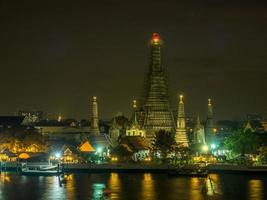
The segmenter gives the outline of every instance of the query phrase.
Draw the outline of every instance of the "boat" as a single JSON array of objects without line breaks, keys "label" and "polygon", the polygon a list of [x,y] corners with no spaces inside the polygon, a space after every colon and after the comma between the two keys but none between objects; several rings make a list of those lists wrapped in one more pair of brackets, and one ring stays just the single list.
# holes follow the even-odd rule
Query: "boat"
[{"label": "boat", "polygon": [[62,168],[59,164],[57,165],[52,165],[51,163],[45,164],[36,164],[32,163],[30,164],[26,163],[22,163],[21,166],[21,174],[24,175],[30,175],[47,176],[56,176],[61,174],[62,172]]}]

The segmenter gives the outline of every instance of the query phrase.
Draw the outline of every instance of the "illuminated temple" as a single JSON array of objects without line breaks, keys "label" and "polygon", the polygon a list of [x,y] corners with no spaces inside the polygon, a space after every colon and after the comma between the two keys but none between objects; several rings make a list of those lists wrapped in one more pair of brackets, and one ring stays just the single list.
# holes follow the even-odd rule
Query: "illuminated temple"
[{"label": "illuminated temple", "polygon": [[91,130],[90,128],[91,133],[95,135],[99,135],[100,134],[99,127],[98,112],[97,96],[96,98],[95,95],[92,99],[91,112]]},{"label": "illuminated temple", "polygon": [[161,55],[162,41],[158,33],[153,33],[150,43],[151,53],[150,63],[148,72],[146,76],[145,89],[140,110],[140,122],[143,126],[146,132],[147,139],[152,140],[156,132],[161,129],[168,131],[175,131],[175,124],[169,100],[168,90],[166,80],[164,69],[163,70]]},{"label": "illuminated temple", "polygon": [[216,130],[214,129],[213,114],[213,107],[211,99],[209,97],[208,102],[208,110],[206,124],[205,130],[206,134],[206,139],[208,143],[211,143],[214,139],[215,133],[216,135]]},{"label": "illuminated temple", "polygon": [[184,108],[183,95],[180,95],[179,97],[178,110],[177,125],[175,137],[176,143],[181,144],[182,146],[189,147],[188,140],[186,132],[186,128],[185,113]]}]

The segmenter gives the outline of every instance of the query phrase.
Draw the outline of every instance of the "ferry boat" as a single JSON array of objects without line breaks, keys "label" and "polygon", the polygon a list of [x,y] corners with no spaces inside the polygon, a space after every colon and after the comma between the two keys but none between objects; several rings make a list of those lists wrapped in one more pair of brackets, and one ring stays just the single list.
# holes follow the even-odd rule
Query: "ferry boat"
[{"label": "ferry boat", "polygon": [[54,165],[50,163],[46,164],[30,163],[21,163],[21,174],[24,175],[31,175],[48,176],[56,176],[61,174],[62,172],[62,167],[58,164],[59,165]]}]

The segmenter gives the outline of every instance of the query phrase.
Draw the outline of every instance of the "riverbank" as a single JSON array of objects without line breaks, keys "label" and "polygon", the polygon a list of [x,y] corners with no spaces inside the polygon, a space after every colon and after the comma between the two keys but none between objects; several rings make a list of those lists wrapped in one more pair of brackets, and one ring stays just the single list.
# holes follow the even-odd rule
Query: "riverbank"
[{"label": "riverbank", "polygon": [[[129,173],[133,172],[144,172],[161,173],[165,173],[171,170],[175,170],[175,167],[170,165],[154,164],[131,164],[117,163],[115,164],[62,164],[63,170],[65,172],[77,172],[92,173],[99,172],[97,173],[106,172],[125,172]],[[13,162],[8,162],[1,166],[2,171],[17,171],[20,166],[20,164]],[[32,163],[29,165],[38,165],[38,163]]]},{"label": "riverbank", "polygon": [[256,175],[260,175],[262,174],[267,175],[267,166],[251,166],[227,164],[210,164],[209,166],[208,164],[208,169],[209,173],[213,173],[230,174],[245,174]]},{"label": "riverbank", "polygon": [[143,165],[141,164],[65,164],[64,163],[63,168],[65,172],[89,172],[87,173],[94,172],[128,172],[126,173],[133,172],[152,172],[156,173],[156,172],[160,173],[167,172],[171,170],[173,170],[176,168],[173,166],[168,165],[150,164]]},{"label": "riverbank", "polygon": [[[176,167],[171,165],[155,164],[131,164],[118,163],[114,164],[63,164],[62,166],[64,172],[71,172],[76,173],[74,172],[91,173],[105,173],[109,172],[126,173],[144,173],[148,172],[153,173],[167,173],[176,169]],[[267,175],[267,166],[245,166],[229,164],[211,164],[207,166],[207,168],[209,173],[238,174],[243,174],[260,175],[262,174]],[[0,166],[0,171],[17,171],[21,164],[14,162],[6,162],[4,165]],[[35,165],[39,165],[36,162]],[[191,167],[193,171],[193,166],[191,166]]]}]

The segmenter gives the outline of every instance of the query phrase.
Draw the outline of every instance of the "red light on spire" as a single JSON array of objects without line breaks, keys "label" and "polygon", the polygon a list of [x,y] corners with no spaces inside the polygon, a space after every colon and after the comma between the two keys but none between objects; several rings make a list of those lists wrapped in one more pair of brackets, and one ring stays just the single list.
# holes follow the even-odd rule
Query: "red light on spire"
[{"label": "red light on spire", "polygon": [[158,43],[160,40],[160,35],[157,33],[153,33],[152,36],[152,42],[154,43]]}]

